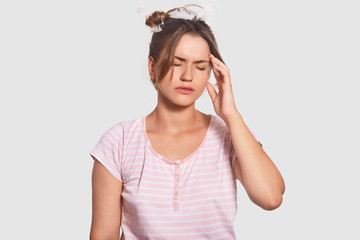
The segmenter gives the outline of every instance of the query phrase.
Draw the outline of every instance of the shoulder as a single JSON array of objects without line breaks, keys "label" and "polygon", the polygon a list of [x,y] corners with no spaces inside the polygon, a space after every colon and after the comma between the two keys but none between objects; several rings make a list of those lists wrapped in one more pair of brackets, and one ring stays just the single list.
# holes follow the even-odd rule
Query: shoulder
[{"label": "shoulder", "polygon": [[227,126],[223,119],[217,115],[215,115],[211,114],[212,122],[212,127],[213,131],[219,134],[228,134],[229,131]]},{"label": "shoulder", "polygon": [[132,119],[123,121],[118,123],[118,125],[120,125],[124,133],[125,134],[129,133],[131,134],[135,132],[138,132],[143,130],[144,122],[144,117],[146,116],[142,116]]},{"label": "shoulder", "polygon": [[133,133],[135,131],[141,131],[142,129],[143,122],[142,122],[144,118],[142,116],[137,118],[129,120],[124,120],[119,122],[114,125],[110,126],[106,131],[104,135],[110,135],[118,138],[121,137],[122,137],[130,132],[131,133]]}]

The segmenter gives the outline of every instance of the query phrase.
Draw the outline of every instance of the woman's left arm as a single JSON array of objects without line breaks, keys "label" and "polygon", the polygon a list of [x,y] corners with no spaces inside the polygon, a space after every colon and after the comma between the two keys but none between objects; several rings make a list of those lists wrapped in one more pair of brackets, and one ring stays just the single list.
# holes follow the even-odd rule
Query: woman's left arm
[{"label": "woman's left arm", "polygon": [[282,196],[285,190],[285,186],[284,181],[279,171],[275,165],[259,143],[254,137],[246,125],[241,115],[237,110],[233,96],[229,70],[225,64],[211,54],[210,61],[219,89],[218,94],[211,83],[207,83],[207,89],[213,103],[215,111],[224,121],[229,129],[232,142],[237,155],[234,164],[234,170],[237,177],[244,187],[250,198],[254,203],[266,210],[271,210],[279,207],[282,201]]},{"label": "woman's left arm", "polygon": [[246,190],[250,198],[254,203],[267,210],[272,210],[280,206],[282,200],[282,196],[285,190],[285,185],[282,177],[279,171],[275,165],[259,143],[253,136],[243,120],[241,115],[239,113],[227,117],[226,123],[230,131],[231,139],[237,155],[234,164],[234,170],[237,177]]}]

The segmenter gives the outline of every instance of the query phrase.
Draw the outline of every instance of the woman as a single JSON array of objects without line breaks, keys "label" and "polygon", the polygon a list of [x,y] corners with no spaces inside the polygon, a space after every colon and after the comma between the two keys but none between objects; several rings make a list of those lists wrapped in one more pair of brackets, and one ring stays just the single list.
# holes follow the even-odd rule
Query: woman
[{"label": "woman", "polygon": [[[263,208],[269,210],[277,208],[281,203],[285,187],[281,174],[246,125],[241,115],[236,108],[233,96],[229,70],[222,60],[214,37],[209,26],[189,7],[175,8],[167,12],[157,11],[147,18],[146,23],[153,31],[148,61],[149,75],[158,95],[157,107],[148,115],[132,120],[122,122],[112,127],[104,134],[91,152],[94,162],[92,181],[93,193],[93,212],[90,239],[118,239],[122,228],[122,239],[235,239],[233,224],[237,209],[236,180],[241,182],[253,202]],[[195,109],[195,103],[206,87],[217,115],[205,114]],[[212,69],[220,91],[217,92],[212,84],[208,82]]]}]

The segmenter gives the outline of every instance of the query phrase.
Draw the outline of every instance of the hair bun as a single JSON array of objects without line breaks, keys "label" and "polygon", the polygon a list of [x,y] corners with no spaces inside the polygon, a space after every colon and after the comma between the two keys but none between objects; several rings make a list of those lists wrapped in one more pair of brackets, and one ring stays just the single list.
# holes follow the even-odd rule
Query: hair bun
[{"label": "hair bun", "polygon": [[162,23],[164,23],[163,22],[165,18],[168,14],[162,11],[155,11],[148,17],[147,18],[145,24],[150,27],[153,27],[158,25]]}]

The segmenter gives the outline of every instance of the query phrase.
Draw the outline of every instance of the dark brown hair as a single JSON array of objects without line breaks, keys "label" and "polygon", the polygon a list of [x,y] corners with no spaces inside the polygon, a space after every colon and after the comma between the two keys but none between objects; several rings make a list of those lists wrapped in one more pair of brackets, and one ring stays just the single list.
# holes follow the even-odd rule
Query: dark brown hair
[{"label": "dark brown hair", "polygon": [[189,34],[203,38],[208,44],[210,49],[210,53],[223,62],[224,62],[219,52],[215,38],[209,26],[202,20],[195,17],[192,19],[185,19],[171,18],[168,13],[181,8],[174,8],[165,13],[162,11],[156,11],[146,19],[146,24],[150,27],[160,26],[162,30],[158,32],[154,32],[151,39],[149,53],[148,57],[152,57],[154,59],[154,63],[158,63],[157,79],[150,79],[156,89],[158,81],[161,81],[168,72],[170,70],[175,50],[182,36],[186,34]]}]

